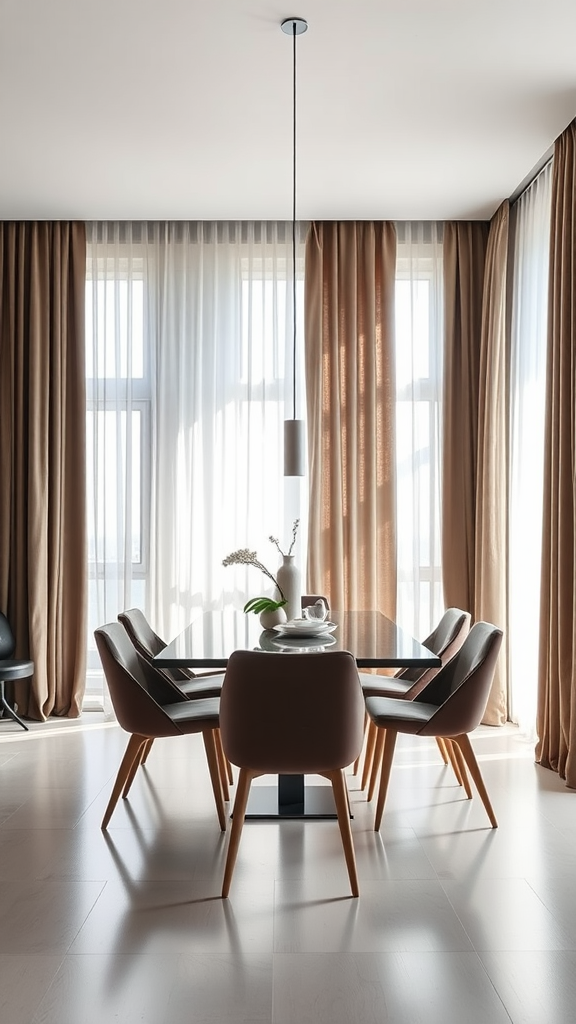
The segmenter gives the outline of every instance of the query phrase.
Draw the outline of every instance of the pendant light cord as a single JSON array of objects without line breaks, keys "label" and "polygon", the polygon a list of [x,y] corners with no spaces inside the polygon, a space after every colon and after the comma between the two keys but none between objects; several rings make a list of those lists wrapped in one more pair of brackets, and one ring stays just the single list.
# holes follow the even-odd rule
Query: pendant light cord
[{"label": "pendant light cord", "polygon": [[293,31],[293,187],[292,220],[292,265],[293,279],[292,283],[293,315],[293,419],[296,420],[296,348],[297,334],[296,311],[296,22],[292,25]]}]

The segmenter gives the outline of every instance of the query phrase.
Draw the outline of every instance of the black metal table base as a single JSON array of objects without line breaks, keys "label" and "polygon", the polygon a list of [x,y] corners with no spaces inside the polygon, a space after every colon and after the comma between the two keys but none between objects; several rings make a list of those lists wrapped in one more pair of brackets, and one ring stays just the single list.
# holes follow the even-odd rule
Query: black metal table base
[{"label": "black metal table base", "polygon": [[292,820],[336,820],[337,815],[331,786],[304,786],[304,776],[296,775],[279,775],[277,786],[255,786],[251,788],[245,819]]}]

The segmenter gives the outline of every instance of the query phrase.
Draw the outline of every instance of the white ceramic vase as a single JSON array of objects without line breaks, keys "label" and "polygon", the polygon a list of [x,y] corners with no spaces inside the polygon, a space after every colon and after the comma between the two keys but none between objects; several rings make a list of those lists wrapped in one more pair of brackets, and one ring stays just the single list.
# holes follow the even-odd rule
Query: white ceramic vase
[{"label": "white ceramic vase", "polygon": [[283,592],[286,602],[284,609],[286,613],[286,617],[288,621],[302,617],[301,596],[301,576],[300,571],[294,563],[294,555],[283,555],[283,562],[277,572],[277,580]]},{"label": "white ceramic vase", "polygon": [[259,617],[260,623],[264,629],[272,629],[274,626],[279,625],[286,621],[286,615],[284,607],[279,608],[274,610],[261,612]]}]

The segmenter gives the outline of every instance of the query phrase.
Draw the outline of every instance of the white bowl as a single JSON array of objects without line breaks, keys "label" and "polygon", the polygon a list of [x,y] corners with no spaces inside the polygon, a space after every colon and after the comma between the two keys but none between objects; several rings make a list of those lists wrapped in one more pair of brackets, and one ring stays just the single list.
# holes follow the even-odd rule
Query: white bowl
[{"label": "white bowl", "polygon": [[273,630],[282,636],[321,636],[329,633],[336,629],[336,624],[328,621],[316,621],[301,619],[296,619],[274,626]]}]

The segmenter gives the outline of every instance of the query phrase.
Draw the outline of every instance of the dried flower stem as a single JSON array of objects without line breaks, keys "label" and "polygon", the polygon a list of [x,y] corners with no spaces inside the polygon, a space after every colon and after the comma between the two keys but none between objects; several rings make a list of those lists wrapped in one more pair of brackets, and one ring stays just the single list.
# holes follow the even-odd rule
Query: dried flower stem
[{"label": "dried flower stem", "polygon": [[300,520],[296,519],[293,524],[292,531],[292,540],[287,553],[284,553],[280,547],[278,539],[270,534],[269,540],[275,545],[282,557],[290,557],[294,548]]},{"label": "dried flower stem", "polygon": [[230,565],[237,564],[250,565],[258,569],[271,580],[280,593],[282,601],[286,601],[285,595],[277,580],[261,562],[257,559],[257,555],[255,551],[253,552],[248,549],[239,549],[226,557],[222,563],[225,567]]}]

